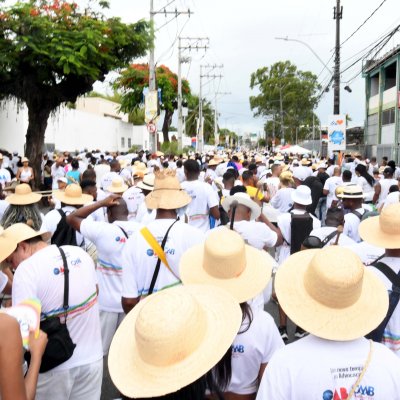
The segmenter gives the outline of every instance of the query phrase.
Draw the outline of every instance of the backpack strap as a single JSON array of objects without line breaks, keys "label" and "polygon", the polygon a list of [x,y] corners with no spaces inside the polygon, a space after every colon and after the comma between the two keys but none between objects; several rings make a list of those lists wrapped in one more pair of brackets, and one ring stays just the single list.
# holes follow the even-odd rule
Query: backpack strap
[{"label": "backpack strap", "polygon": [[321,248],[328,244],[330,240],[334,238],[337,235],[338,231],[339,230],[336,230],[332,232],[324,238],[321,242]]},{"label": "backpack strap", "polygon": [[61,247],[57,248],[59,249],[63,263],[64,269],[64,287],[63,302],[63,306],[65,322],[66,324],[68,310],[69,306],[69,271],[68,264],[66,258],[65,253]]},{"label": "backpack strap", "polygon": [[121,226],[117,225],[118,227],[122,232],[127,239],[129,238],[128,234],[127,233]]},{"label": "backpack strap", "polygon": [[172,227],[180,219],[178,218],[171,224],[166,233],[162,241],[161,246],[160,245],[155,238],[151,233],[147,227],[142,228],[140,232],[147,242],[152,248],[155,253],[158,257],[157,263],[155,269],[151,282],[148,294],[149,295],[153,294],[154,287],[159,273],[161,262],[162,261],[167,268],[173,275],[174,277],[180,281],[180,279],[173,271],[169,265],[165,254],[164,249],[169,233]]},{"label": "backpack strap", "polygon": [[377,342],[381,342],[383,337],[384,331],[390,319],[400,300],[400,270],[397,275],[387,264],[380,262],[378,262],[371,265],[376,268],[381,272],[391,281],[392,285],[392,290],[389,296],[389,307],[386,316],[377,328],[370,333],[367,337]]},{"label": "backpack strap", "polygon": [[357,211],[356,210],[352,210],[351,213],[357,216],[360,220],[361,221],[363,215]]}]

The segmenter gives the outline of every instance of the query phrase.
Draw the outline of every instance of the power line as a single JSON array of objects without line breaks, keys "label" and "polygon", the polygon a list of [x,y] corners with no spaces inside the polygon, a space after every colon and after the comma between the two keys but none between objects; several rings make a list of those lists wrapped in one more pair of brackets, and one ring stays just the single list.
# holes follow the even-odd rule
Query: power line
[{"label": "power line", "polygon": [[380,4],[369,16],[353,33],[342,42],[340,46],[342,47],[343,45],[344,44],[349,40],[365,25],[369,19],[371,19],[374,14],[380,9],[387,0],[383,0]]}]

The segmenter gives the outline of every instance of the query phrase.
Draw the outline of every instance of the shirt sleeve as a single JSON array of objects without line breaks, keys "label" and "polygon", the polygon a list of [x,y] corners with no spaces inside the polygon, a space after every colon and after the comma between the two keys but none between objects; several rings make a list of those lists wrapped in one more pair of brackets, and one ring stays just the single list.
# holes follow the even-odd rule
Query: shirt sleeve
[{"label": "shirt sleeve", "polygon": [[127,298],[135,298],[139,297],[139,294],[137,282],[137,277],[134,271],[137,269],[135,255],[137,247],[136,244],[137,244],[134,237],[129,239],[124,247],[122,254],[122,261],[121,265],[123,266],[122,281],[122,297]]},{"label": "shirt sleeve", "polygon": [[274,247],[276,244],[277,240],[277,236],[276,232],[272,231],[269,227],[264,224],[263,224],[259,226],[258,232],[262,241],[264,244],[264,246],[270,247]]},{"label": "shirt sleeve", "polygon": [[31,268],[25,268],[21,264],[17,269],[14,276],[13,280],[12,291],[12,305],[14,306],[29,298],[38,298],[37,291],[37,287],[34,275],[30,273]]},{"label": "shirt sleeve", "polygon": [[8,282],[8,277],[4,273],[0,271],[0,292],[1,294],[4,290]]},{"label": "shirt sleeve", "polygon": [[329,177],[325,182],[323,188],[323,190],[330,190],[330,185],[329,187],[330,181]]},{"label": "shirt sleeve", "polygon": [[210,209],[214,207],[219,205],[219,201],[218,196],[215,191],[211,188],[211,186],[207,184],[207,196],[208,206]]},{"label": "shirt sleeve", "polygon": [[80,229],[80,233],[87,239],[94,243],[96,246],[96,241],[102,236],[104,227],[104,224],[109,224],[100,222],[95,221],[94,222],[92,218],[85,218],[81,223]]}]

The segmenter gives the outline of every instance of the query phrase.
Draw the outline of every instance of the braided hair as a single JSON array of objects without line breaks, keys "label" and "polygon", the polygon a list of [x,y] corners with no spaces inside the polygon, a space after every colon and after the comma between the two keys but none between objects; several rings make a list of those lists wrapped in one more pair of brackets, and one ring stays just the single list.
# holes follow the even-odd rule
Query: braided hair
[{"label": "braided hair", "polygon": [[21,205],[12,205],[10,204],[5,211],[0,224],[5,229],[11,226],[16,223],[25,223],[29,225],[33,230],[39,231],[42,225],[42,217],[37,204]]}]

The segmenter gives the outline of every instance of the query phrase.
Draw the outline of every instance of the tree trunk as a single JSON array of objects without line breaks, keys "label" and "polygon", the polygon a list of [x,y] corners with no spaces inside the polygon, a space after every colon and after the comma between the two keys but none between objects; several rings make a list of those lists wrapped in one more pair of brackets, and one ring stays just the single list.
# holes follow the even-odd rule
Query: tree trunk
[{"label": "tree trunk", "polygon": [[168,133],[169,133],[169,128],[171,124],[174,111],[173,111],[166,109],[162,128],[163,136],[164,143],[170,141]]},{"label": "tree trunk", "polygon": [[44,144],[45,131],[46,131],[48,120],[51,110],[44,108],[29,106],[28,104],[28,127],[26,135],[25,156],[29,159],[31,167],[33,168],[35,175],[34,186],[37,191],[40,187],[41,181],[41,169],[42,155]]}]

